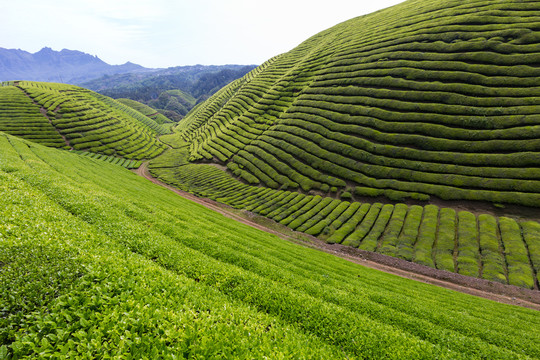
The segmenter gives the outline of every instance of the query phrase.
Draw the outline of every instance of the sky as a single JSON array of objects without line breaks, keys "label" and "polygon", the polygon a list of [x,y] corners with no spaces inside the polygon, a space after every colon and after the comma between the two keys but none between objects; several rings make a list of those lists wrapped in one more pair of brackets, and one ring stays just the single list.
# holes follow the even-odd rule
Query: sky
[{"label": "sky", "polygon": [[0,28],[0,47],[11,49],[20,49],[33,53],[46,46],[58,51],[63,49],[78,50],[97,56],[109,64],[122,64],[128,61],[150,68],[161,68],[186,65],[260,64],[274,56],[289,51],[311,36],[346,20],[397,4],[404,0],[197,0],[2,0]]}]

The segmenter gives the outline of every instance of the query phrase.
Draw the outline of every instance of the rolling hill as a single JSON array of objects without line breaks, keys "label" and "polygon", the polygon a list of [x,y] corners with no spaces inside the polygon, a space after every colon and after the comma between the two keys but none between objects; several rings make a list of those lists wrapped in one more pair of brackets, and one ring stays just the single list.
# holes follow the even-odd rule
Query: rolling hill
[{"label": "rolling hill", "polygon": [[538,311],[501,304],[376,271],[315,250],[303,247],[241,224],[184,199],[120,167],[61,150],[49,148],[0,132],[0,292],[6,296],[0,297],[0,353],[5,358],[100,358],[108,356],[119,358],[265,358],[326,359],[362,358],[383,359],[531,359],[539,357],[540,316]]},{"label": "rolling hill", "polygon": [[[538,191],[538,68],[540,3],[529,1],[408,1],[403,4],[342,23],[309,39],[290,52],[276,56],[199,104],[169,134],[166,122],[142,104],[127,100],[120,102],[78,86],[24,81],[5,82],[0,85],[0,294],[0,359],[42,358],[355,359],[540,359],[540,291],[540,233]],[[503,304],[384,273],[247,226],[209,210],[118,165],[136,167],[142,162],[159,178],[179,188],[230,205],[249,218],[257,213],[296,231],[316,236],[338,248],[388,255],[435,268],[505,284],[484,283],[529,295],[516,301],[534,309]]]},{"label": "rolling hill", "polygon": [[117,99],[117,101],[125,105],[130,107],[148,117],[155,121],[157,123],[162,125],[166,123],[172,123],[173,121],[169,119],[154,109],[142,103],[129,99]]},{"label": "rolling hill", "polygon": [[127,98],[149,105],[174,121],[180,121],[196,104],[204,101],[228,83],[243,76],[256,67],[252,65],[208,65],[194,65],[192,66],[181,66],[164,69],[157,69],[152,72],[143,72],[106,76],[79,84],[81,86],[98,92],[102,94],[116,99]]},{"label": "rolling hill", "polygon": [[167,141],[176,149],[151,163],[152,174],[180,188],[265,216],[295,229],[326,240],[406,259],[432,267],[509,284],[538,289],[540,262],[540,96],[540,28],[540,3],[532,1],[441,1],[411,0],[390,8],[348,21],[315,35],[291,51],[273,58],[244,77],[231,83],[190,113],[175,129],[177,134]]},{"label": "rolling hill", "polygon": [[166,147],[156,140],[156,135],[170,132],[162,125],[129,107],[97,93],[76,86],[60,84],[22,81],[2,83],[0,87],[0,130],[44,145],[71,150],[85,151],[115,157],[138,160],[152,158],[162,153]]}]

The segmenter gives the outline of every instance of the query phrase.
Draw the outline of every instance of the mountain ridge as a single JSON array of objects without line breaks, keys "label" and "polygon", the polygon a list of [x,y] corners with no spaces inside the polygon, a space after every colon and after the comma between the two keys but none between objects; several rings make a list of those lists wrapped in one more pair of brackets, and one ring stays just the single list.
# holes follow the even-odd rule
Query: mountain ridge
[{"label": "mountain ridge", "polygon": [[98,56],[92,55],[76,50],[63,49],[57,52],[49,47],[45,47],[34,53],[18,49],[12,49],[0,48],[0,81],[22,80],[35,81],[60,82],[73,84],[93,79],[105,75],[134,72],[144,72],[153,70],[130,62],[120,65],[111,65],[101,60]]},{"label": "mountain ridge", "polygon": [[[243,76],[256,65],[202,65],[198,64],[154,69],[142,67],[129,61],[121,65],[109,65],[98,57],[76,50],[63,49],[59,52],[45,46],[34,54],[23,50],[0,48],[0,81],[35,81],[78,85],[114,98],[128,98],[151,106],[173,121],[179,121],[195,104],[203,101],[229,82]],[[187,97],[179,94],[170,94],[171,90],[188,92]],[[191,94],[195,98],[190,100]]]}]

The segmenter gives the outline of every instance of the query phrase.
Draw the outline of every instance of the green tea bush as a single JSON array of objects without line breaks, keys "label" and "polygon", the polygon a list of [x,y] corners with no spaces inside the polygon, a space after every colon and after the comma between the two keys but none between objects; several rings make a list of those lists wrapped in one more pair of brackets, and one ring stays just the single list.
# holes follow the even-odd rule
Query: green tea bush
[{"label": "green tea bush", "polygon": [[294,204],[292,204],[272,217],[274,221],[280,222],[284,219],[288,217],[295,212],[299,210],[307,204],[313,199],[313,196],[302,196],[299,200],[299,201]]},{"label": "green tea bush", "polygon": [[456,214],[455,210],[448,208],[441,208],[440,213],[439,223],[436,240],[436,243],[433,249],[433,258],[436,268],[453,272],[456,270],[454,255],[454,251],[456,247]]},{"label": "green tea bush", "polygon": [[344,200],[348,200],[352,199],[352,195],[349,191],[345,191],[340,194],[340,198]]},{"label": "green tea bush", "polygon": [[418,205],[414,205],[410,207],[405,220],[402,232],[398,238],[397,257],[407,260],[412,261],[415,252],[414,247],[418,237],[419,229],[422,219],[424,208]]},{"label": "green tea bush", "polygon": [[480,249],[482,265],[482,278],[503,283],[508,283],[505,268],[505,260],[501,252],[501,247],[497,221],[494,217],[486,214],[478,215]]},{"label": "green tea bush", "polygon": [[[242,155],[249,156],[248,160],[252,161],[260,169],[268,175],[272,179],[280,184],[293,188],[297,188],[299,185],[291,180],[287,176],[280,174],[279,169],[280,171],[286,168],[282,166],[275,168],[274,170],[274,166],[278,163],[275,157],[274,157],[258,147],[254,146],[246,146],[246,153],[242,153]],[[287,170],[285,170],[285,174],[287,174]],[[268,165],[273,164],[273,166]]]},{"label": "green tea bush", "polygon": [[521,230],[518,223],[513,219],[505,217],[501,217],[499,220],[499,224],[502,242],[504,247],[505,258],[508,265],[508,276],[509,284],[529,288],[533,288],[534,284],[534,279],[532,275],[532,270],[529,264],[528,254],[521,234]]},{"label": "green tea bush", "polygon": [[[239,196],[238,200],[239,201],[235,204],[240,206],[245,207],[249,206],[253,201],[257,201],[262,198],[266,196],[272,195],[272,190],[267,188],[260,188],[247,195],[245,194],[241,194],[244,196]],[[209,187],[210,191],[214,187]]]},{"label": "green tea bush", "polygon": [[32,312],[48,306],[59,296],[69,292],[71,288],[86,272],[80,258],[76,253],[47,245],[38,244],[22,246],[18,245],[10,246],[4,242],[0,247],[0,264],[2,264],[2,275],[0,283],[0,287],[4,293],[0,322],[0,344],[7,345],[16,340],[18,329],[24,327],[28,317]]},{"label": "green tea bush", "polygon": [[261,209],[258,213],[267,217],[272,218],[275,212],[281,211],[284,205],[292,205],[305,196],[299,193],[291,192],[284,192],[288,194],[273,205],[266,206],[265,208]]},{"label": "green tea bush", "polygon": [[364,238],[371,229],[378,218],[380,212],[383,205],[380,203],[372,204],[360,223],[356,226],[355,230],[351,233],[343,240],[342,244],[354,247],[358,247]]},{"label": "green tea bush", "polygon": [[458,214],[457,243],[458,241],[457,266],[457,271],[461,274],[469,276],[478,277],[479,275],[479,245],[476,216],[470,212],[464,211],[460,211]]},{"label": "green tea bush", "polygon": [[[253,144],[266,151],[274,157],[276,161],[270,162],[278,171],[286,176],[293,182],[300,185],[301,188],[305,191],[309,191],[311,188],[316,186],[316,182],[307,177],[296,170],[299,162],[290,155],[269,143],[262,141],[257,141]],[[306,168],[306,166],[302,164],[302,168]],[[282,160],[276,160],[281,158]]]},{"label": "green tea bush", "polygon": [[279,204],[283,204],[283,200],[288,197],[292,193],[288,191],[281,191],[281,190],[276,192],[274,197],[268,202],[257,207],[252,210],[254,213],[261,214],[265,214],[271,211],[276,208]]},{"label": "green tea bush", "polygon": [[[269,131],[259,138],[279,148],[282,150],[283,158],[297,170],[306,176],[318,182],[336,186],[345,186],[345,182],[330,176],[324,174],[321,170],[331,167],[335,165],[310,153],[306,146],[315,146],[308,143],[303,143],[301,147],[296,145],[296,143],[302,143],[297,137],[295,142],[286,142],[277,140],[281,137],[275,135],[283,135],[283,137],[288,138],[285,134]],[[295,160],[300,158],[302,161]],[[313,149],[316,153],[318,150]]]},{"label": "green tea bush", "polygon": [[331,225],[346,212],[351,206],[350,202],[342,201],[335,199],[338,201],[332,202],[331,207],[335,203],[339,204],[331,211],[331,213],[325,216],[323,214],[323,218],[317,222],[314,222],[314,224],[311,228],[307,228],[305,231],[307,234],[317,236],[321,234],[323,238],[329,234],[332,230]]},{"label": "green tea bush", "polygon": [[345,203],[350,205],[333,221],[332,222],[330,226],[332,232],[336,229],[338,229],[354,215],[358,209],[362,204],[357,202],[350,203],[346,201],[342,203]]},{"label": "green tea bush", "polygon": [[[313,216],[308,220],[296,229],[296,231],[305,232],[314,226],[318,223],[329,217],[329,216],[333,211],[341,202],[340,200],[331,198],[325,197],[323,201],[317,206],[318,208]],[[327,225],[330,223],[328,221]]]},{"label": "green tea bush", "polygon": [[387,225],[394,210],[394,205],[386,204],[381,209],[377,219],[370,230],[363,239],[359,247],[360,249],[368,251],[376,251],[379,246],[379,241]]},{"label": "green tea bush", "polygon": [[396,247],[398,242],[398,238],[402,231],[407,213],[409,209],[408,205],[402,204],[397,204],[394,206],[394,210],[390,219],[387,227],[382,237],[382,241],[379,251],[383,254],[390,256],[396,256]]},{"label": "green tea bush", "polygon": [[322,202],[322,197],[318,195],[314,196],[309,196],[310,201],[305,204],[300,208],[290,214],[279,222],[284,225],[288,225],[294,229],[312,216],[315,212],[311,213],[311,210]]},{"label": "green tea bush", "polygon": [[[348,220],[342,222],[340,218],[333,222],[331,226],[336,229],[326,240],[326,242],[331,243],[341,243],[353,232],[354,232],[358,224],[362,222],[365,216],[370,209],[371,205],[369,204],[352,203],[350,209],[357,208],[354,212],[348,219]],[[335,225],[339,225],[339,221],[343,224],[338,227]],[[343,219],[347,216],[343,215]]]},{"label": "green tea bush", "polygon": [[536,275],[536,279],[537,283],[540,282],[540,224],[536,222],[532,221],[529,221],[520,223],[523,232],[523,236],[528,252],[532,266]]},{"label": "green tea bush", "polygon": [[316,216],[325,208],[331,203],[333,199],[326,197],[318,201],[317,204],[310,209],[306,211],[302,211],[302,213],[291,222],[288,225],[291,229],[301,231],[300,226],[304,224],[311,219]]},{"label": "green tea bush", "polygon": [[415,252],[413,261],[427,266],[434,267],[432,252],[433,245],[435,241],[439,218],[439,208],[433,205],[425,206],[423,215],[418,233],[418,237],[414,246]]},{"label": "green tea bush", "polygon": [[[242,165],[267,186],[276,189],[279,187],[279,183],[275,181],[265,173],[260,170],[260,165],[256,158],[249,156],[249,154],[244,151],[240,151],[237,155],[233,157],[233,161],[238,164]],[[253,164],[250,160],[254,160]]]}]

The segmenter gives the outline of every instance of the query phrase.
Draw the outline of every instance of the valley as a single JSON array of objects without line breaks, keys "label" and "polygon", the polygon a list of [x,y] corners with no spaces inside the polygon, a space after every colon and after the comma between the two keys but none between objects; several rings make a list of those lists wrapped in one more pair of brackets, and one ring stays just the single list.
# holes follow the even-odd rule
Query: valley
[{"label": "valley", "polygon": [[276,55],[259,66],[192,66],[108,75],[81,86],[13,78],[0,84],[0,293],[0,359],[55,358],[348,359],[540,359],[540,3],[533,1],[408,0],[386,9],[345,21],[310,37],[290,51]]}]

